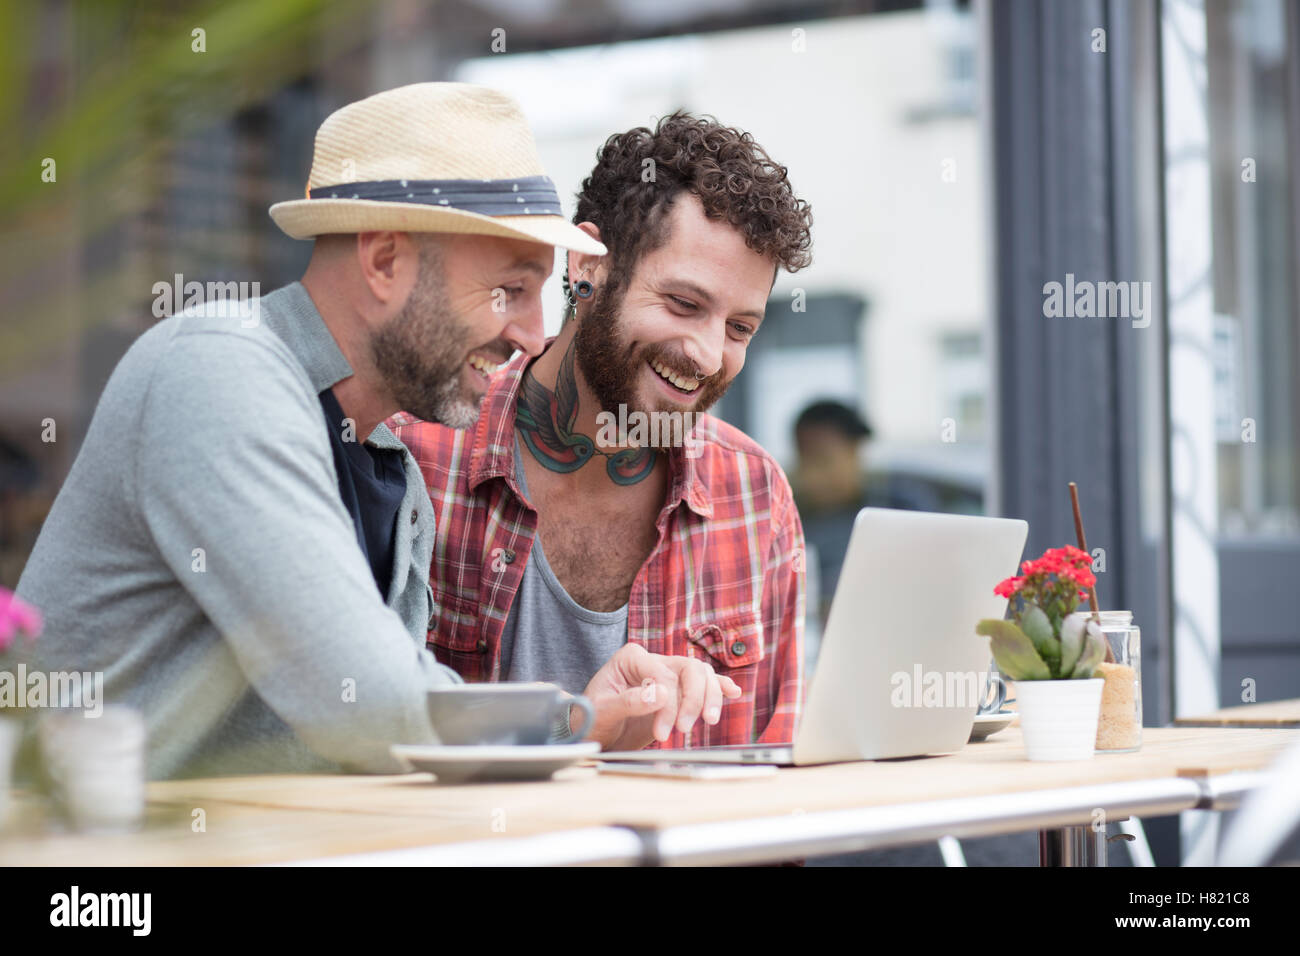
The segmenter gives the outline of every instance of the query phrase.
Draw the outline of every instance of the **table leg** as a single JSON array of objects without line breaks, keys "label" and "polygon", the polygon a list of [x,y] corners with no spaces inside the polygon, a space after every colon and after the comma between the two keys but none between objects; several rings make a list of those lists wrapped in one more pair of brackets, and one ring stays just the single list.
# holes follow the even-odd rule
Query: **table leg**
[{"label": "table leg", "polygon": [[1105,829],[1095,829],[1090,825],[1077,825],[1039,831],[1039,861],[1041,867],[1107,867],[1107,842]]}]

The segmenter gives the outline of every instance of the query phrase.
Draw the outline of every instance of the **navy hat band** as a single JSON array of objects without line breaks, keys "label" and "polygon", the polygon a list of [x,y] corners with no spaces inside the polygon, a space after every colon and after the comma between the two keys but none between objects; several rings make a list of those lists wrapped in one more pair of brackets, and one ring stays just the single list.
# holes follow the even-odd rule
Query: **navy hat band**
[{"label": "navy hat band", "polygon": [[327,186],[310,189],[308,199],[354,199],[441,206],[491,216],[534,215],[564,215],[553,180],[546,176],[538,175],[511,179],[395,180],[359,182]]}]

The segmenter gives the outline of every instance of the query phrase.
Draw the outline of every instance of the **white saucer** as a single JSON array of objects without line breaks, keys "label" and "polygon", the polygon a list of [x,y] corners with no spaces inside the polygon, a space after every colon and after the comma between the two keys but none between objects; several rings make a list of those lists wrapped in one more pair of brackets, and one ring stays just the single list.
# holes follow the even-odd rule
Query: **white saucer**
[{"label": "white saucer", "polygon": [[434,773],[442,783],[536,780],[549,779],[553,773],[582,759],[594,757],[601,750],[599,742],[589,741],[575,744],[520,746],[456,746],[394,745],[390,747],[391,754],[410,765],[414,770]]},{"label": "white saucer", "polygon": [[1003,710],[995,713],[976,715],[974,722],[968,742],[981,741],[1009,726],[1017,716],[1019,712]]}]

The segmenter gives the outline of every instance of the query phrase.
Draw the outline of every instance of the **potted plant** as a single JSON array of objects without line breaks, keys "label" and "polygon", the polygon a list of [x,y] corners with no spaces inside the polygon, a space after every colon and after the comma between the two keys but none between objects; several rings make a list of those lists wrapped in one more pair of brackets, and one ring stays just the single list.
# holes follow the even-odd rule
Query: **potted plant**
[{"label": "potted plant", "polygon": [[7,589],[0,587],[0,826],[3,826],[7,813],[13,763],[22,735],[23,722],[9,714],[22,714],[26,687],[19,686],[17,673],[9,669],[6,660],[10,655],[10,648],[21,634],[29,644],[42,630],[42,620],[38,611],[20,600]]},{"label": "potted plant", "polygon": [[1069,545],[1046,551],[1039,560],[1023,562],[1020,575],[1004,579],[993,591],[1013,602],[1012,620],[982,619],[975,632],[990,638],[991,651],[1000,671],[1014,682],[1028,759],[1036,761],[1087,759],[1093,756],[1103,681],[1092,674],[1105,655],[1104,639],[1098,623],[1071,613],[1095,583],[1089,554]]}]

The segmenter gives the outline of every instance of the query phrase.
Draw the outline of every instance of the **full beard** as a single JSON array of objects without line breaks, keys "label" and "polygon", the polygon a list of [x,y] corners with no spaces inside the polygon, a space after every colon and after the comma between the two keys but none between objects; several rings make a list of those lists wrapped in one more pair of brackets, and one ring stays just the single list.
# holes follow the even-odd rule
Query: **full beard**
[{"label": "full beard", "polygon": [[471,427],[478,420],[481,396],[468,394],[462,382],[462,373],[472,346],[472,329],[447,308],[440,265],[422,248],[417,282],[401,312],[371,336],[370,344],[373,363],[382,380],[400,408],[421,419],[460,429]]},{"label": "full beard", "polygon": [[[657,362],[689,381],[696,381],[697,368],[691,360],[679,352],[660,344],[636,346],[626,341],[619,319],[623,295],[607,287],[598,291],[585,317],[581,320],[575,333],[576,360],[585,380],[603,411],[617,415],[619,406],[625,406],[629,413],[678,412],[703,413],[721,399],[730,384],[721,370],[701,381],[693,396],[683,393],[683,405],[651,399],[652,407],[643,407],[637,400],[637,384],[648,369],[654,375],[652,364]],[[660,442],[652,447],[667,447]]]}]

